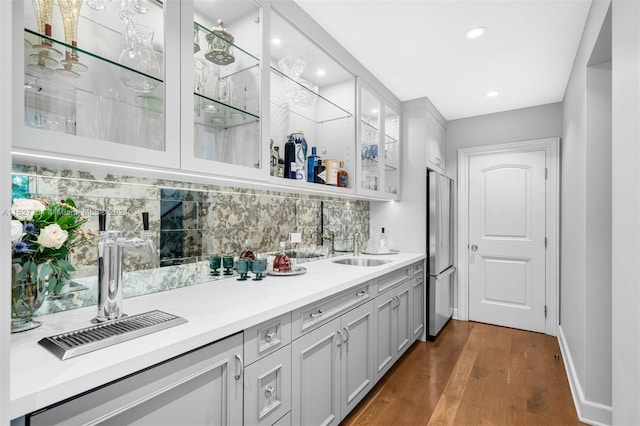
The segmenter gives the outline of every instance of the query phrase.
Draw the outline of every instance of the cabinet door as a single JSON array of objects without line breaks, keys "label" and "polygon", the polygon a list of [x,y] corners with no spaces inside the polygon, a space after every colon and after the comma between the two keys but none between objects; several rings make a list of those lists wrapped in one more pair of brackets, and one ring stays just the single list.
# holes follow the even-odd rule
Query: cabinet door
[{"label": "cabinet door", "polygon": [[[270,99],[268,135],[264,139],[273,142],[272,156],[271,182],[285,186],[319,189],[341,193],[354,193],[355,160],[354,156],[355,142],[354,116],[355,104],[355,77],[321,47],[316,44],[316,40],[323,40],[323,36],[315,37],[314,28],[296,28],[298,21],[296,14],[283,2],[271,2],[270,15],[270,31],[268,35],[271,65],[268,74],[269,79]],[[314,149],[326,168],[322,175],[326,184],[314,183],[313,166],[317,158],[311,156]],[[338,187],[337,177],[340,161],[344,161],[344,170],[348,176],[346,187]],[[292,161],[284,148],[290,135],[293,139],[295,148]],[[284,175],[284,170],[293,170],[288,177]]]},{"label": "cabinet door", "polygon": [[291,346],[287,345],[250,365],[245,368],[244,387],[244,423],[251,425],[271,425],[275,423],[291,409]]},{"label": "cabinet door", "polygon": [[186,0],[182,3],[181,34],[181,49],[183,53],[181,67],[182,136],[182,168],[213,174],[249,178],[266,178],[267,163],[261,135],[261,94],[262,80],[260,68],[262,10],[253,0]]},{"label": "cabinet door", "polygon": [[359,194],[373,196],[377,198],[399,199],[400,169],[400,118],[398,114],[399,106],[392,106],[375,90],[359,78],[358,83],[358,112],[359,116],[358,137],[358,184],[357,189]]},{"label": "cabinet door", "polygon": [[179,167],[179,134],[180,60],[179,33],[168,29],[179,28],[180,3],[130,0],[86,2],[75,0],[62,2],[45,1],[33,2],[16,2],[14,11],[15,33],[22,32],[15,39],[15,87],[24,87],[24,96],[13,96],[14,111],[19,111],[13,122],[16,132],[13,144],[17,152],[44,154],[62,154],[66,157],[92,158],[100,161],[173,167]]},{"label": "cabinet door", "polygon": [[341,346],[341,412],[343,416],[350,412],[371,389],[374,382],[374,369],[373,360],[374,338],[373,301],[371,301],[341,316],[342,330],[345,336],[345,342]]},{"label": "cabinet door", "polygon": [[428,162],[429,167],[444,173],[445,164],[444,159],[445,145],[444,147],[445,139],[445,131],[442,125],[431,113],[427,112],[428,142],[427,140]]},{"label": "cabinet door", "polygon": [[170,425],[235,425],[243,423],[243,377],[240,354],[242,354],[242,333],[223,340],[139,373],[64,403],[30,416],[29,425],[40,425],[98,424],[103,425],[147,425],[151,426]]},{"label": "cabinet door", "polygon": [[325,425],[338,424],[340,420],[340,382],[339,353],[342,340],[338,332],[340,325],[340,317],[309,333],[304,335],[292,343],[292,364],[293,368],[292,379],[292,423],[299,425]]},{"label": "cabinet door", "polygon": [[396,300],[395,311],[393,318],[395,322],[396,337],[395,344],[396,352],[394,355],[396,359],[408,349],[412,341],[412,317],[410,299],[411,290],[410,285],[411,281],[407,281],[404,283],[397,287],[394,292]]},{"label": "cabinet door", "polygon": [[399,192],[400,173],[399,169],[400,163],[400,126],[399,114],[393,110],[390,106],[385,105],[384,110],[384,152],[380,154],[384,164],[384,192],[392,196],[397,196]]},{"label": "cabinet door", "polygon": [[394,318],[397,301],[393,289],[377,297],[374,301],[375,337],[375,355],[374,364],[376,381],[380,379],[393,364],[396,350],[396,332]]},{"label": "cabinet door", "polygon": [[426,311],[425,313],[426,299],[424,277],[424,272],[421,272],[421,275],[415,276],[411,282],[411,289],[412,329],[412,341],[414,341],[421,338],[425,330],[425,319]]}]

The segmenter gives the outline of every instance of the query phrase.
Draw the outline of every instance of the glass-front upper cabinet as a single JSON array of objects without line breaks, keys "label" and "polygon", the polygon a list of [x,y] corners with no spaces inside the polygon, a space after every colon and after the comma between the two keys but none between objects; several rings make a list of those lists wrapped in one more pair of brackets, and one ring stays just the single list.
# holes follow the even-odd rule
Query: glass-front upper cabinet
[{"label": "glass-front upper cabinet", "polygon": [[270,108],[269,135],[271,164],[270,170],[271,179],[275,184],[348,193],[355,193],[356,164],[354,152],[355,146],[355,77],[275,10],[272,9],[268,42],[270,53]]},{"label": "glass-front upper cabinet", "polygon": [[153,0],[33,0],[15,3],[14,22],[23,22],[14,31],[18,44],[13,49],[23,53],[23,60],[14,68],[16,76],[23,84],[24,96],[14,96],[14,111],[24,111],[16,120],[18,135],[13,144],[19,150],[55,153],[123,162],[175,167],[179,166],[179,121],[167,119],[179,116],[179,65],[170,59],[179,57],[178,33],[171,41],[164,29],[179,25],[179,3]]},{"label": "glass-front upper cabinet", "polygon": [[384,110],[384,158],[384,192],[396,198],[399,194],[399,181],[400,177],[399,170],[400,161],[399,134],[399,114],[394,111],[390,106],[385,105]]},{"label": "glass-front upper cabinet", "polygon": [[399,199],[400,160],[399,127],[400,122],[399,115],[394,107],[389,105],[380,94],[359,78],[358,85],[358,97],[359,107],[358,146],[360,154],[358,158],[358,171],[359,179],[357,189],[358,194],[378,198]]},{"label": "glass-front upper cabinet", "polygon": [[182,95],[183,105],[193,105],[193,108],[183,108],[183,123],[194,123],[183,128],[183,168],[221,175],[233,175],[252,178],[265,178],[267,158],[261,142],[261,77],[260,66],[261,42],[261,8],[252,0],[192,0],[183,4],[183,14],[191,19],[182,19],[182,48],[183,52],[182,75]]}]

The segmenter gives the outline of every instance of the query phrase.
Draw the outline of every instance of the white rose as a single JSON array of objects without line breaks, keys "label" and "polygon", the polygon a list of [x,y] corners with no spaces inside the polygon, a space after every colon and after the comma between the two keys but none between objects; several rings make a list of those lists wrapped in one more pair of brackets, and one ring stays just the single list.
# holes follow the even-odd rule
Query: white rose
[{"label": "white rose", "polygon": [[11,211],[12,215],[17,219],[23,221],[31,221],[35,212],[38,211],[45,211],[46,206],[38,200],[21,198],[22,199],[15,199],[12,204]]},{"label": "white rose", "polygon": [[59,249],[64,243],[67,239],[68,235],[68,231],[62,230],[58,224],[51,224],[41,229],[37,240],[38,244],[39,244],[47,248],[52,248]]},{"label": "white rose", "polygon": [[12,242],[16,242],[20,240],[23,236],[24,235],[23,228],[23,223],[18,220],[11,220],[11,240]]}]

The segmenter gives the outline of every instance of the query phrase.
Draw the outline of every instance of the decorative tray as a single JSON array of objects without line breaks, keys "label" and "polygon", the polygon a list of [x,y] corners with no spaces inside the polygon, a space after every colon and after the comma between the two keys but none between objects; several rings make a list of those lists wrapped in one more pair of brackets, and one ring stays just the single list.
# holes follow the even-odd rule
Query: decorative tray
[{"label": "decorative tray", "polygon": [[306,273],[306,268],[301,266],[294,266],[291,271],[287,272],[276,272],[272,270],[267,270],[267,275],[278,276],[287,276],[300,275]]},{"label": "decorative tray", "polygon": [[399,250],[396,250],[392,249],[388,252],[371,252],[363,251],[362,254],[369,255],[394,255],[399,253]]}]

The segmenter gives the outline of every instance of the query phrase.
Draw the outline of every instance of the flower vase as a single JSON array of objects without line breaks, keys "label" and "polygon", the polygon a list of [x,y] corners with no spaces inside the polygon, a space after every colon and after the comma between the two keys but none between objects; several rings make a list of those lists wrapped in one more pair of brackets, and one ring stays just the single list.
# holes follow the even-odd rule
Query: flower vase
[{"label": "flower vase", "polygon": [[[45,299],[46,291],[47,287],[46,278],[36,274],[35,280],[31,273],[20,279],[16,278],[22,269],[22,265],[18,264],[12,264],[12,290],[11,313],[11,332],[15,333],[30,330],[39,327],[41,323],[33,320],[33,315],[42,305]],[[38,271],[43,265],[38,265]]]}]

